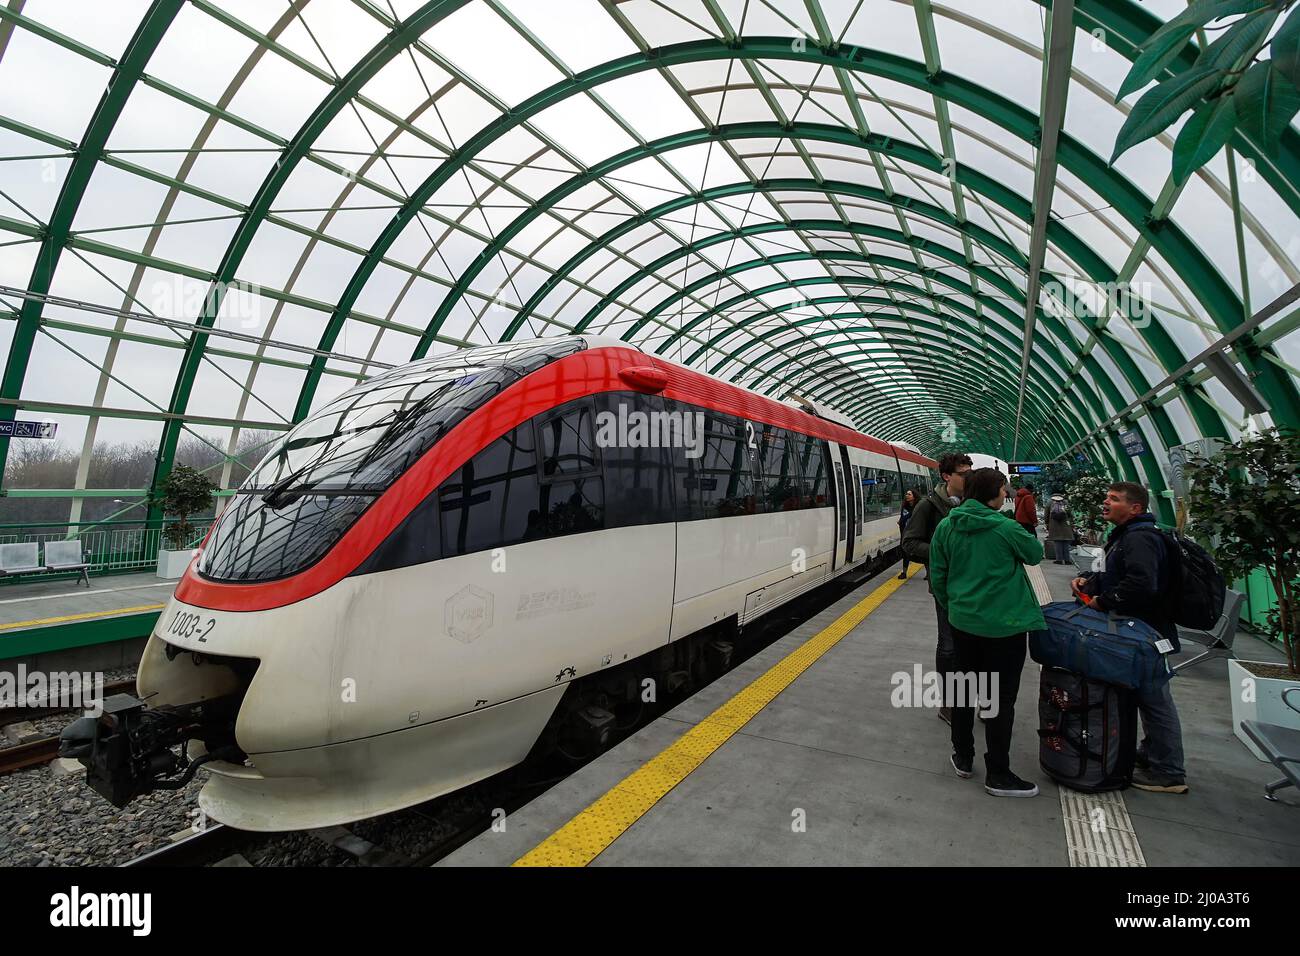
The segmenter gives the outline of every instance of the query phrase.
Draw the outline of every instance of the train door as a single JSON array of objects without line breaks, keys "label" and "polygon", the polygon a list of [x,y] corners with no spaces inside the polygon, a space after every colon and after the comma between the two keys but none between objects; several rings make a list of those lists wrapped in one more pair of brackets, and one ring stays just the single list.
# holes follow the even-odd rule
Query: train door
[{"label": "train door", "polygon": [[860,494],[860,487],[855,494],[853,487],[854,470],[849,460],[847,448],[841,444],[838,448],[838,456],[843,468],[845,497],[841,520],[840,532],[845,542],[845,564],[854,562],[855,540],[859,529],[853,513],[855,509],[860,513],[860,504],[857,495]]},{"label": "train door", "polygon": [[866,556],[866,551],[864,535],[864,496],[863,479],[864,467],[856,465],[851,466],[853,494],[853,505],[854,509],[852,521],[854,528],[852,535],[854,543],[853,552],[861,559]]},{"label": "train door", "polygon": [[835,545],[832,571],[848,563],[851,558],[851,543],[849,533],[852,526],[849,513],[852,499],[848,486],[846,470],[847,457],[841,446],[834,442],[827,442],[831,461],[835,493]]}]

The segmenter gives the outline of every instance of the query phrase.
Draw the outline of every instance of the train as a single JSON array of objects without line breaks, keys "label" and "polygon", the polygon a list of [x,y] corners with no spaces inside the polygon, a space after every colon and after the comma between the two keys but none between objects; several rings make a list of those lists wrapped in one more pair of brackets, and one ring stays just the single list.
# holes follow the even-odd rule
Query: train
[{"label": "train", "polygon": [[84,717],[63,731],[62,752],[86,764],[88,784],[118,807],[153,789],[179,789],[204,770],[199,806],[208,818],[251,832],[345,824],[417,804],[497,774],[545,745],[570,754],[606,745],[655,694],[675,694],[730,661],[737,634],[788,602],[841,576],[890,564],[897,553],[899,501],[908,488],[925,495],[938,481],[936,463],[913,448],[864,435],[837,413],[799,395],[777,401],[610,338],[568,335],[458,350],[384,371],[328,401],[285,434],[249,476],[214,522],[152,630],[138,668],[136,694],[109,698],[98,717]]}]

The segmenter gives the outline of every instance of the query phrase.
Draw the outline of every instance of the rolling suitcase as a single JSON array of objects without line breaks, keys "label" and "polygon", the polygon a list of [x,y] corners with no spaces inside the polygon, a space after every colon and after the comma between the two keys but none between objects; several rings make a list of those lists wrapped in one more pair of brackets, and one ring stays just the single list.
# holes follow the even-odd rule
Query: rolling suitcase
[{"label": "rolling suitcase", "polygon": [[1137,728],[1136,698],[1129,689],[1099,681],[1061,668],[1043,667],[1040,679],[1039,710],[1040,766],[1047,775],[1060,784],[1085,793],[1123,789],[1130,784],[1135,761]]}]

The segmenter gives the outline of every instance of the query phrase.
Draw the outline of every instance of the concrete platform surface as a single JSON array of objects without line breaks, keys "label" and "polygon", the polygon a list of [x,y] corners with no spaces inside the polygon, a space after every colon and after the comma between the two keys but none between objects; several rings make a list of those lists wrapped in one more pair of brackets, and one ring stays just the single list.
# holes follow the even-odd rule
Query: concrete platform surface
[{"label": "concrete platform surface", "polygon": [[6,632],[48,626],[74,619],[86,619],[135,609],[157,611],[168,599],[178,582],[148,573],[92,576],[89,588],[73,580],[42,580],[38,577],[0,586],[0,641]]},{"label": "concrete platform surface", "polygon": [[[1059,790],[1037,766],[1037,664],[1027,660],[1017,702],[1012,753],[1012,769],[1041,788],[1036,799],[997,799],[984,793],[982,758],[978,756],[973,780],[958,779],[949,765],[949,730],[933,708],[892,706],[892,675],[934,668],[935,618],[925,579],[916,574],[814,663],[596,856],[592,865],[1137,865],[1300,865],[1300,808],[1263,800],[1263,785],[1279,776],[1271,766],[1255,759],[1231,733],[1226,667],[1222,660],[1203,662],[1178,675],[1172,687],[1182,717],[1190,794],[1153,794],[1131,789],[1080,803],[1081,795]],[[897,569],[880,575],[505,819],[504,831],[488,831],[440,862],[442,866],[509,865],[525,854],[889,579]],[[1047,563],[1041,569],[1055,599],[1067,599],[1073,570]],[[1281,655],[1261,641],[1239,634],[1235,648],[1242,659],[1279,660]],[[1105,819],[1098,838],[1112,849],[1085,846],[1075,819]],[[977,726],[977,754],[984,751]],[[1184,657],[1200,652],[1189,645]]]}]

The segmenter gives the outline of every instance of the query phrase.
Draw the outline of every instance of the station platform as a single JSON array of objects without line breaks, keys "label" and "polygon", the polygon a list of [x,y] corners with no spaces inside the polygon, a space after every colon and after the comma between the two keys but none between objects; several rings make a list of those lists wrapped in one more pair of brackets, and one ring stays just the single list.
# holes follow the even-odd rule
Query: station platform
[{"label": "station platform", "polygon": [[[53,663],[52,657],[77,649],[78,666],[108,668],[134,662],[138,657],[138,640],[147,636],[176,585],[176,580],[160,578],[148,572],[91,576],[89,588],[71,579],[45,580],[35,577],[0,587],[0,667],[23,660],[30,666],[47,666]],[[129,641],[133,648],[114,647]]]},{"label": "station platform", "polygon": [[[1039,665],[1027,660],[1016,708],[1011,769],[1041,788],[1035,799],[994,798],[983,791],[982,734],[977,724],[975,777],[960,780],[949,766],[949,729],[932,707],[893,707],[891,676],[934,668],[935,616],[923,573],[898,582],[894,566],[526,805],[440,862],[442,866],[906,865],[1185,866],[1300,865],[1300,808],[1263,800],[1263,785],[1279,776],[1272,766],[1257,760],[1232,734],[1225,662],[1207,659],[1179,674],[1172,684],[1182,720],[1190,794],[1178,795],[1138,791],[1089,796],[1058,787],[1038,769],[1036,732]],[[1068,599],[1073,568],[1048,563],[1030,573],[1041,601]],[[1280,660],[1277,650],[1241,632],[1234,648],[1239,659]],[[1179,660],[1199,653],[1189,645]]]}]

